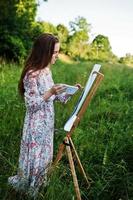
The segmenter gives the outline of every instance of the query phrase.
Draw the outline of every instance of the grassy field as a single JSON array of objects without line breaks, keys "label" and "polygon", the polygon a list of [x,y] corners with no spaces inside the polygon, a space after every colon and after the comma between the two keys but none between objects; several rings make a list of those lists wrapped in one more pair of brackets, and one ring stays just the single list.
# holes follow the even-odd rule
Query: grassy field
[{"label": "grassy field", "polygon": [[[104,73],[105,77],[97,91],[79,125],[76,129],[72,137],[82,163],[87,174],[89,176],[93,179],[93,183],[88,190],[84,180],[78,171],[78,169],[76,169],[78,177],[82,200],[133,200],[133,194],[133,125],[133,68],[116,64],[107,64],[102,64],[101,72]],[[11,189],[7,184],[8,177],[15,174],[17,170],[19,151],[23,125],[23,121],[25,110],[24,104],[19,97],[17,91],[17,85],[21,71],[21,67],[14,64],[4,64],[0,66],[0,200],[14,200],[25,199],[19,194],[15,197],[10,193]],[[51,177],[50,186],[41,189],[38,199],[41,200],[76,200],[74,188],[67,158],[65,154]],[[84,86],[94,63],[64,63],[60,61],[52,68],[55,83],[59,83],[61,82],[69,84],[81,83]],[[56,155],[58,146],[62,141],[65,135],[63,127],[69,117],[80,94],[77,94],[65,105],[59,103],[55,103],[56,118],[55,125],[54,152],[54,158]],[[27,197],[26,199],[31,199]]]}]

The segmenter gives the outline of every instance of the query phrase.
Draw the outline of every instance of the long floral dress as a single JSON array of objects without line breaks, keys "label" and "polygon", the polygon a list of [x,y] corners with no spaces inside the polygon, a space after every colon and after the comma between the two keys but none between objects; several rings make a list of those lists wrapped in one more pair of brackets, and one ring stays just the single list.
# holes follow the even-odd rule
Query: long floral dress
[{"label": "long floral dress", "polygon": [[[26,74],[24,81],[24,85],[25,91],[24,95],[26,107],[26,114],[24,122],[23,133],[21,144],[19,160],[19,167],[17,175],[12,177],[9,177],[8,181],[12,186],[18,190],[23,190],[29,192],[34,196],[37,192],[42,183],[47,183],[47,172],[51,164],[53,157],[53,145],[54,123],[54,108],[53,101],[59,96],[52,95],[48,100],[44,101],[43,96],[54,84],[52,77],[51,71],[42,70],[40,71],[34,72],[30,74]],[[64,99],[60,99],[61,102],[65,101],[65,96]]]}]

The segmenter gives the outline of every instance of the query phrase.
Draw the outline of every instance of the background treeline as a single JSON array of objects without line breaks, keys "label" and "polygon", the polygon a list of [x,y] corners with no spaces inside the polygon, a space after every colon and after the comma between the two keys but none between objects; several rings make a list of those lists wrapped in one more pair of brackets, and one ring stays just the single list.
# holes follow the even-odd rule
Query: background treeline
[{"label": "background treeline", "polygon": [[69,22],[69,29],[65,26],[63,24],[59,24],[56,26],[51,23],[43,21],[36,21],[35,17],[36,17],[37,8],[39,1],[33,0],[10,0],[6,1],[2,0],[0,2],[1,13],[0,11],[0,55],[2,61],[5,57],[6,60],[21,61],[24,59],[28,52],[31,48],[33,40],[39,35],[44,32],[49,32],[54,34],[58,36],[61,42],[61,52],[70,56],[75,60],[98,60],[123,63],[131,65],[133,64],[133,56],[128,53],[125,57],[119,58],[112,52],[111,46],[108,37],[100,34],[95,37],[92,42],[90,40],[91,30],[91,26],[84,17],[78,17],[73,21]]}]

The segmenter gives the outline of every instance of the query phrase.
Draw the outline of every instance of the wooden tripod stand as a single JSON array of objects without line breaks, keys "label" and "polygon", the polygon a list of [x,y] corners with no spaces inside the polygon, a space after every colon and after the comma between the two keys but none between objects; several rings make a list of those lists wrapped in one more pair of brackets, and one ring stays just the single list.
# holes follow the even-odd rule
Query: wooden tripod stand
[{"label": "wooden tripod stand", "polygon": [[81,197],[78,182],[76,173],[74,163],[73,157],[75,157],[80,171],[84,177],[89,189],[92,180],[88,175],[88,178],[81,163],[78,155],[72,140],[71,136],[75,129],[78,125],[80,121],[80,120],[87,108],[87,107],[95,93],[100,83],[104,76],[104,75],[99,72],[93,72],[98,74],[97,75],[97,76],[94,83],[93,84],[90,91],[87,96],[78,114],[77,113],[77,117],[71,129],[66,135],[66,136],[61,144],[60,143],[58,154],[57,152],[57,156],[53,164],[53,167],[56,166],[61,159],[63,154],[63,152],[65,149],[66,146],[66,151],[67,153],[70,166],[72,175],[73,177],[74,186],[76,194],[77,200],[81,200]]}]

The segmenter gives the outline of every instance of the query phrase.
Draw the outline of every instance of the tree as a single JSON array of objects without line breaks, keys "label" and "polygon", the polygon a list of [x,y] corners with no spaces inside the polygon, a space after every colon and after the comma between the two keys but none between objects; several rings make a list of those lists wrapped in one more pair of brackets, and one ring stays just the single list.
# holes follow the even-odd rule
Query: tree
[{"label": "tree", "polygon": [[66,27],[62,24],[58,24],[56,28],[57,28],[57,34],[61,44],[61,51],[64,53],[68,52],[67,51],[67,42],[69,34],[69,32],[67,28],[68,27]]},{"label": "tree", "polygon": [[77,59],[87,59],[87,54],[89,47],[89,38],[88,31],[90,31],[90,24],[87,23],[86,19],[82,17],[77,17],[74,22],[70,22],[70,28],[72,35],[70,35],[68,42],[68,54],[74,58]]},{"label": "tree", "polygon": [[133,66],[133,55],[132,55],[129,53],[128,52],[125,56],[120,58],[119,61],[120,63],[129,65]]},{"label": "tree", "polygon": [[90,32],[90,27],[91,25],[87,23],[87,21],[84,17],[78,16],[79,17],[75,18],[75,21],[71,21],[69,22],[70,30],[73,32],[77,32],[83,30],[85,31],[83,32],[88,32],[86,33]]},{"label": "tree", "polygon": [[[1,11],[0,14],[0,45],[0,56],[5,57],[10,60],[18,60],[20,57],[25,55],[25,49],[21,40],[17,35],[19,35],[17,29],[17,25],[16,10],[16,6],[15,6],[17,1],[13,0],[7,1],[6,2],[2,0],[0,2]],[[15,57],[18,55],[18,58]]]},{"label": "tree", "polygon": [[92,49],[91,55],[93,59],[109,60],[113,55],[111,49],[111,47],[108,37],[98,34],[100,35],[97,35],[94,39],[91,44],[91,51]]},{"label": "tree", "polygon": [[[24,56],[29,49],[32,43],[31,35],[32,29],[32,24],[35,20],[38,2],[35,0],[7,0],[9,1],[0,0],[0,6],[1,10],[0,15],[0,45],[1,43],[0,50],[0,56],[3,56],[10,59],[10,58],[12,54],[12,59],[16,60],[16,55],[19,54],[18,57]],[[20,49],[19,48],[23,48],[23,51]]]}]

